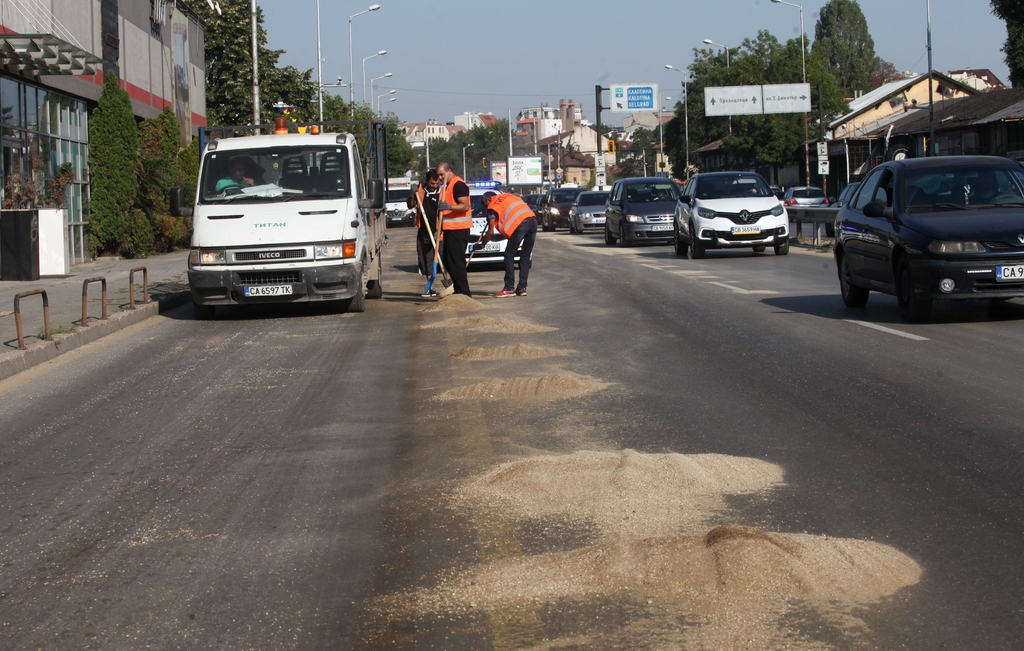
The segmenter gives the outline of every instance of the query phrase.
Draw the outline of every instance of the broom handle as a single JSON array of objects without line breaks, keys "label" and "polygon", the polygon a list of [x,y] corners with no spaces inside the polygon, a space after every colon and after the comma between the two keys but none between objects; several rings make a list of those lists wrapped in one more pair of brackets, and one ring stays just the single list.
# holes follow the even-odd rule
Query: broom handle
[{"label": "broom handle", "polygon": [[439,239],[435,238],[428,219],[422,204],[422,200],[418,192],[416,193],[418,207],[422,218],[434,245],[434,262],[439,265],[444,275],[448,275],[439,256],[438,245]]}]

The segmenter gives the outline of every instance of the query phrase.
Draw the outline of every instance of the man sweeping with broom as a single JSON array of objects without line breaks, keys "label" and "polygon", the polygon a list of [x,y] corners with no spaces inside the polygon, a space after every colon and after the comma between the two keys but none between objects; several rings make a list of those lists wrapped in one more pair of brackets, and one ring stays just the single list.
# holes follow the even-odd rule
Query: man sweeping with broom
[{"label": "man sweeping with broom", "polygon": [[443,185],[441,200],[438,205],[442,220],[441,234],[444,244],[441,250],[443,266],[447,271],[453,283],[454,293],[471,296],[467,273],[466,258],[472,224],[472,210],[469,186],[453,172],[448,162],[441,162],[435,167]]}]

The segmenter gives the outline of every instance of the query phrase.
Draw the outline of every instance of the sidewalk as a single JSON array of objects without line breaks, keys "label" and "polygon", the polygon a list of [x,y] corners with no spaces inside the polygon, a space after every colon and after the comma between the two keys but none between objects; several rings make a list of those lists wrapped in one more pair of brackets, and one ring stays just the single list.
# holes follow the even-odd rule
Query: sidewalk
[{"label": "sidewalk", "polygon": [[[154,315],[160,311],[160,302],[165,309],[188,301],[186,266],[188,250],[129,260],[106,258],[73,266],[69,275],[44,277],[37,281],[0,281],[0,380],[76,347]],[[49,304],[51,334],[54,341],[43,342],[44,322],[41,296],[34,295],[21,299],[21,316],[24,338],[28,351],[18,351],[17,331],[13,310],[14,297],[19,293],[42,288],[46,291]],[[101,321],[102,305],[102,283],[90,283],[88,294],[88,327],[83,328],[81,322],[83,280],[97,277],[106,277],[108,321]],[[151,304],[143,305],[142,272],[135,272],[136,294],[136,310],[129,310],[129,273],[132,268],[145,266],[148,273],[148,287]]]}]

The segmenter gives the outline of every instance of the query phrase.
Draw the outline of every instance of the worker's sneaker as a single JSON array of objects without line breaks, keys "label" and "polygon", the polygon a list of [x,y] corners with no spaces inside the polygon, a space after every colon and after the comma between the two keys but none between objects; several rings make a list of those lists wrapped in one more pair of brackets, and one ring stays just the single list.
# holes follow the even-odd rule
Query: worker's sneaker
[{"label": "worker's sneaker", "polygon": [[420,295],[423,297],[437,297],[437,294],[438,295],[436,291],[432,289],[431,289]]},{"label": "worker's sneaker", "polygon": [[522,288],[517,288],[515,291],[515,295],[518,296],[527,296],[527,291],[525,287],[520,287]]},{"label": "worker's sneaker", "polygon": [[517,295],[515,291],[506,289],[503,289],[495,294],[494,297],[499,298],[503,298],[515,296]]}]

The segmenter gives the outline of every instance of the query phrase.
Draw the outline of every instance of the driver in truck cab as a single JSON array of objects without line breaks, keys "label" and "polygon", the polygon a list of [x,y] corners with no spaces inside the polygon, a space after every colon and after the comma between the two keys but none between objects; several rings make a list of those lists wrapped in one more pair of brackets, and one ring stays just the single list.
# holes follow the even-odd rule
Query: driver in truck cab
[{"label": "driver in truck cab", "polygon": [[247,166],[246,161],[241,158],[234,158],[229,161],[227,168],[228,176],[219,180],[216,185],[215,191],[219,192],[226,189],[235,188],[241,188],[253,186],[256,183],[254,179],[245,175]]}]

